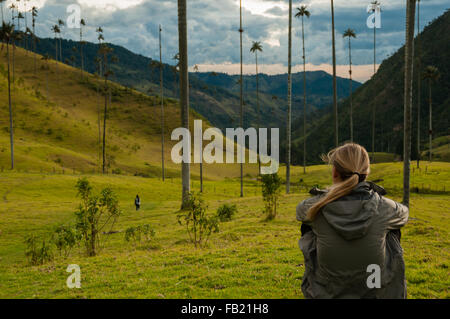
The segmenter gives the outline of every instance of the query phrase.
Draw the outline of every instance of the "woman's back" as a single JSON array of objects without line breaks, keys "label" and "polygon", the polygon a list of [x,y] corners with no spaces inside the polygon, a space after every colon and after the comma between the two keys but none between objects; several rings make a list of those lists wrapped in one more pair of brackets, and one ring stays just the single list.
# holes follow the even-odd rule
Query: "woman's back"
[{"label": "woman's back", "polygon": [[[377,296],[376,292],[371,291],[367,286],[366,279],[371,274],[367,272],[369,265],[377,265],[381,268],[382,283],[387,284],[392,275],[388,273],[387,266],[392,254],[386,248],[386,240],[389,230],[401,228],[408,220],[408,209],[403,206],[381,196],[373,190],[373,185],[363,181],[357,185],[350,194],[342,197],[324,206],[313,221],[305,221],[309,208],[322,198],[325,194],[308,199],[299,204],[297,208],[297,219],[311,226],[314,237],[314,253],[308,259],[315,259],[309,262],[309,281],[314,281],[309,293],[311,298],[357,298]],[[307,246],[312,243],[307,242],[300,245]],[[307,263],[308,256],[304,256]]]}]

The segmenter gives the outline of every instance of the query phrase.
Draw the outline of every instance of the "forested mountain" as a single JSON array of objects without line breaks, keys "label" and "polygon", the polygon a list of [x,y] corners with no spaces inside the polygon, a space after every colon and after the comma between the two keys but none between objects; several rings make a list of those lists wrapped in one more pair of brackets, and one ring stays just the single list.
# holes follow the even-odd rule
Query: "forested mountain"
[{"label": "forested mountain", "polygon": [[[404,46],[394,54],[383,62],[375,76],[357,89],[353,96],[355,141],[363,145],[371,152],[371,139],[372,105],[376,107],[376,139],[375,152],[393,152],[399,155],[403,153],[404,71]],[[413,158],[417,158],[417,91],[418,76],[417,69],[417,63],[419,56],[422,62],[422,73],[427,66],[432,65],[439,69],[440,77],[438,81],[432,84],[433,120],[433,138],[450,135],[449,127],[450,105],[450,11],[446,11],[443,15],[431,22],[415,40],[415,55],[412,124],[413,129],[412,140],[412,150]],[[307,158],[309,163],[319,162],[319,155],[334,146],[333,121],[331,105],[310,115],[307,127]],[[422,156],[426,156],[428,148],[428,126],[429,112],[428,95],[428,80],[422,80],[421,91],[421,142]],[[349,117],[349,100],[347,99],[339,104],[339,142],[350,140]],[[303,154],[302,121],[298,119],[294,126],[294,134],[293,159],[295,163],[300,164]]]},{"label": "forested mountain", "polygon": [[[214,125],[223,129],[227,127],[238,125],[240,103],[238,77],[220,73],[210,72],[204,73],[194,72],[190,74],[190,96],[192,108],[205,117]],[[113,54],[118,57],[118,61],[110,66],[114,73],[110,79],[123,85],[151,95],[159,95],[159,81],[160,73],[157,61],[132,52],[123,47],[111,44],[107,45],[114,49]],[[286,119],[287,103],[286,99],[287,89],[287,74],[271,76],[260,73],[260,94],[261,122],[263,126],[282,127]],[[324,107],[332,102],[332,77],[323,71],[307,72],[308,110],[316,110]],[[244,126],[255,126],[257,118],[256,109],[256,80],[254,75],[245,75],[244,80],[244,101],[245,105]],[[295,73],[293,77],[293,114],[294,118],[301,116],[303,107],[302,101],[303,95],[303,73]],[[80,46],[78,42],[62,39],[62,53],[64,61],[72,66],[79,67],[81,63],[79,50]],[[164,64],[164,95],[177,98],[178,94],[178,77],[174,67],[168,64]],[[98,55],[99,44],[87,42],[83,47],[85,69],[92,73],[98,72],[95,60]],[[50,38],[40,39],[37,48],[37,53],[42,54],[48,53],[51,57],[55,57],[55,40]],[[348,79],[338,78],[337,82],[339,87],[338,96],[341,100],[349,95]],[[353,89],[358,88],[361,84],[353,80]]]}]

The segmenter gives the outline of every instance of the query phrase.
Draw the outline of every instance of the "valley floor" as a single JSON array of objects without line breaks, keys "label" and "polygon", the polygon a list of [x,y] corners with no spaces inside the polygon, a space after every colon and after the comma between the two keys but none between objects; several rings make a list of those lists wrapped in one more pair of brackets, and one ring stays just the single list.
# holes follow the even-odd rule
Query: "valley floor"
[{"label": "valley floor", "polygon": [[[239,180],[206,181],[204,198],[209,206],[208,212],[212,215],[222,203],[235,203],[239,210],[232,221],[220,224],[220,233],[213,234],[207,248],[196,249],[188,241],[188,236],[183,227],[178,225],[176,216],[180,204],[181,190],[179,179],[162,180],[128,176],[111,175],[107,176],[86,175],[96,190],[109,185],[118,195],[123,213],[114,229],[120,232],[104,236],[104,246],[97,257],[85,257],[82,250],[74,249],[69,257],[59,257],[41,266],[30,266],[26,260],[24,238],[30,234],[42,234],[50,232],[60,223],[74,223],[74,212],[79,202],[74,186],[80,175],[0,172],[0,298],[302,298],[301,283],[304,267],[303,257],[297,245],[300,225],[295,219],[296,204],[309,196],[306,191],[314,182],[323,187],[328,183],[329,168],[325,166],[308,167],[308,175],[302,175],[302,168],[294,168],[294,194],[280,196],[279,216],[272,222],[264,221],[261,191],[256,181],[248,179],[245,184],[246,197],[238,198]],[[423,164],[420,172],[416,170],[411,181],[420,192],[412,194],[410,219],[402,234],[409,298],[450,298],[449,257],[450,178],[450,163]],[[394,200],[401,200],[401,163],[374,165],[372,179],[381,179],[380,184],[385,186]],[[148,247],[136,247],[124,241],[124,231],[127,227],[148,224],[156,230],[156,237]],[[66,269],[69,264],[78,264],[81,268],[81,289],[68,289],[66,285],[67,274]],[[134,196],[140,195],[142,203],[141,211],[134,210]],[[198,180],[194,180],[193,189],[199,189]]]}]

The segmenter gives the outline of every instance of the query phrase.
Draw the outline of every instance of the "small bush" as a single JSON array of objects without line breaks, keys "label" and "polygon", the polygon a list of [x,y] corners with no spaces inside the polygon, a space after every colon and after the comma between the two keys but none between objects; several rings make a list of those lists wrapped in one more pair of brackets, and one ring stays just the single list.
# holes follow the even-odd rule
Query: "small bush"
[{"label": "small bush", "polygon": [[213,216],[207,217],[206,212],[207,208],[200,196],[190,193],[186,208],[177,216],[179,224],[185,226],[191,242],[194,243],[195,247],[200,247],[205,246],[212,233],[217,233],[219,230],[219,220],[217,216]]},{"label": "small bush", "polygon": [[25,254],[27,257],[31,265],[41,265],[49,261],[53,260],[52,248],[49,241],[45,239],[40,239],[34,235],[30,235],[32,236],[27,237],[25,241],[26,246],[27,246]]},{"label": "small bush", "polygon": [[81,238],[81,237],[76,231],[76,230],[68,226],[60,225],[56,229],[52,236],[52,240],[56,247],[59,252],[60,256],[64,254],[65,257],[67,257],[72,249]]},{"label": "small bush", "polygon": [[135,227],[131,227],[125,230],[125,241],[130,242],[132,242],[135,247],[138,243],[139,245],[143,243],[145,245],[149,243],[155,236],[155,231],[148,224],[146,225],[142,225]]},{"label": "small bush", "polygon": [[277,174],[267,174],[262,176],[262,184],[263,182],[262,191],[263,199],[265,203],[265,211],[267,220],[272,220],[276,217],[277,211],[277,207],[278,203],[277,201],[279,196],[281,184],[282,184],[281,180]]},{"label": "small bush", "polygon": [[218,208],[217,211],[217,216],[221,222],[229,221],[232,220],[233,216],[237,213],[237,209],[236,205],[226,204],[224,204]]}]

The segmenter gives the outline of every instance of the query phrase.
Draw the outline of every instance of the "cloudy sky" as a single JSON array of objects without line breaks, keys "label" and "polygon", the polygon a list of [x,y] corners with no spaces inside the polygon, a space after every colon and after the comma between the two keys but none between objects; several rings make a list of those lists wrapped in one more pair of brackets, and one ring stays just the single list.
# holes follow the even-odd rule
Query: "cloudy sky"
[{"label": "cloudy sky", "polygon": [[[177,11],[177,0],[20,0],[21,11],[34,5],[39,8],[37,34],[42,37],[52,37],[50,29],[59,19],[66,20],[69,16],[67,9],[70,5],[77,4],[81,7],[81,17],[86,20],[85,36],[88,41],[96,42],[95,27],[102,26],[106,41],[123,46],[134,52],[154,58],[158,57],[158,24],[163,26],[163,58],[165,63],[173,63],[172,57],[178,52]],[[198,65],[200,71],[220,71],[237,74],[239,59],[239,0],[188,0],[188,18],[189,66]],[[242,0],[243,5],[244,41],[244,73],[254,73],[254,57],[249,51],[252,41],[261,41],[264,51],[259,57],[260,71],[269,74],[287,73],[288,11],[288,0]],[[347,42],[342,37],[342,32],[348,28],[355,29],[357,36],[352,45],[355,80],[366,81],[373,71],[373,29],[369,29],[366,24],[369,0],[335,0],[335,14],[338,75],[347,76],[348,62]],[[293,1],[294,13],[301,4],[307,5],[311,14],[310,18],[305,20],[305,34],[307,65],[308,70],[320,70],[330,71],[331,53],[331,13],[329,0]],[[405,0],[381,0],[381,28],[377,30],[377,64],[396,51],[404,42],[405,10]],[[448,0],[421,0],[421,28],[449,8]],[[294,71],[300,70],[301,58],[301,21],[293,18],[293,57]],[[80,30],[63,28],[63,37],[78,40]],[[8,0],[4,8],[4,15],[8,20],[11,16],[11,12],[7,7],[17,0]]]}]

